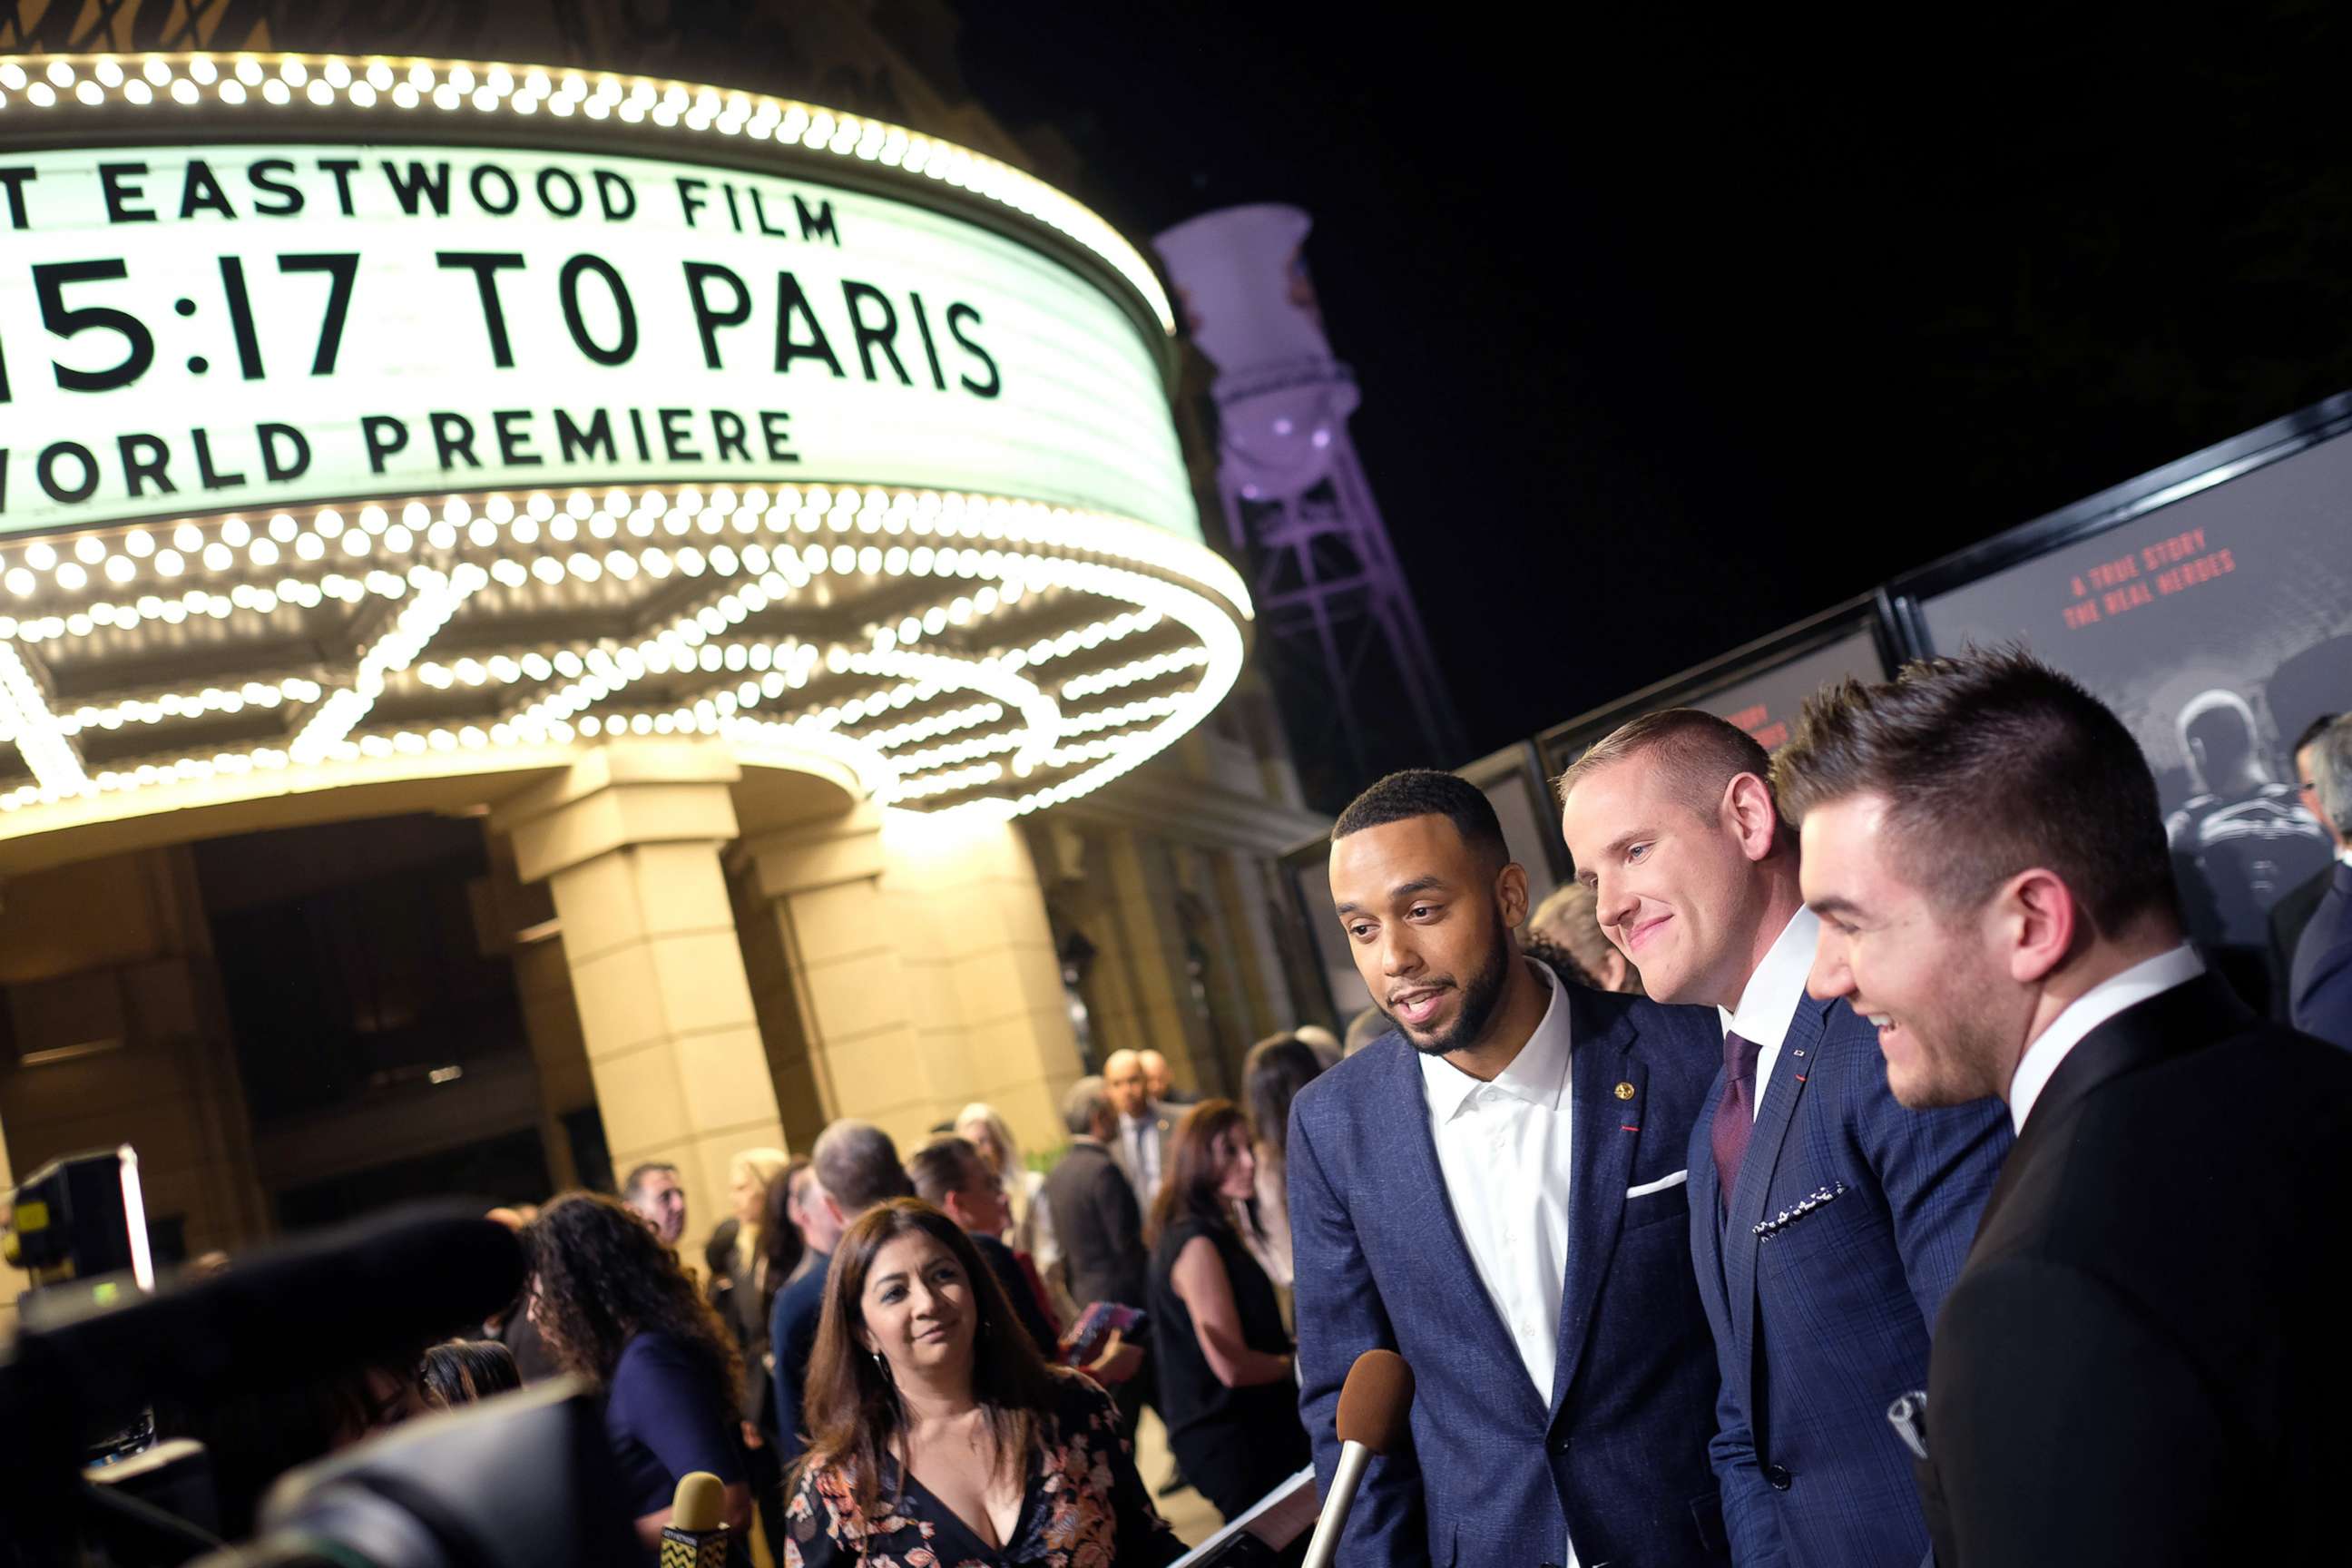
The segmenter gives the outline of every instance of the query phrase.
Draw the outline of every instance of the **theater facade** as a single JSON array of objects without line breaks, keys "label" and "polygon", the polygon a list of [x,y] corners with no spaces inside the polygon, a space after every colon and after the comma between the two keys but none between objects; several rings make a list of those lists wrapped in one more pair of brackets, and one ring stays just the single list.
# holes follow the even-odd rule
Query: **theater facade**
[{"label": "theater facade", "polygon": [[1168,293],[1139,251],[1089,209],[1009,163],[892,123],[782,98],[615,72],[433,58],[226,51],[0,58],[0,967],[10,1040],[0,1070],[0,1173],[90,1145],[139,1144],[154,1211],[195,1251],[416,1184],[401,1174],[518,1139],[555,1186],[659,1158],[680,1165],[699,1231],[725,1214],[728,1156],[858,1114],[911,1138],[974,1098],[998,1104],[1034,1149],[1059,1142],[1050,1108],[1091,1055],[1151,1044],[1202,1087],[1227,1088],[1245,1045],[1312,1007],[1273,857],[1314,828],[1246,667],[1253,605],[1242,577],[1202,540],[1200,496],[1171,395],[1182,363]]}]

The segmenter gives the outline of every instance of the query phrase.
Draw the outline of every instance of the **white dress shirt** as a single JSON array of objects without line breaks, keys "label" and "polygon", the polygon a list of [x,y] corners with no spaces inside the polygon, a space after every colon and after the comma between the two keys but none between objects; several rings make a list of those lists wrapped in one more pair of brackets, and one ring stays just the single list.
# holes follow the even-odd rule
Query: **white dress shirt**
[{"label": "white dress shirt", "polygon": [[1540,1398],[1548,1406],[1552,1392],[1569,1235],[1571,1121],[1570,1010],[1548,965],[1533,965],[1547,984],[1550,1000],[1541,1021],[1520,1052],[1493,1082],[1483,1082],[1432,1053],[1419,1058],[1436,1152],[1449,1199],[1485,1292],[1512,1339]]},{"label": "white dress shirt", "polygon": [[1129,1167],[1140,1204],[1148,1213],[1160,1185],[1161,1140],[1158,1132],[1156,1117],[1146,1119],[1131,1118],[1122,1115],[1120,1119],[1120,1139],[1129,1156]]},{"label": "white dress shirt", "polygon": [[1717,1009],[1726,1035],[1734,1033],[1759,1046],[1751,1118],[1760,1114],[1760,1106],[1796,1011],[1806,994],[1806,985],[1818,944],[1820,925],[1818,915],[1801,905],[1749,977],[1735,1010]]},{"label": "white dress shirt", "polygon": [[2021,1134],[2035,1102],[2070,1051],[2096,1026],[2128,1007],[2198,978],[2205,973],[2205,963],[2192,947],[2185,943],[2100,982],[2067,1006],[2025,1050],[2013,1075],[2007,1096],[2016,1131]]}]

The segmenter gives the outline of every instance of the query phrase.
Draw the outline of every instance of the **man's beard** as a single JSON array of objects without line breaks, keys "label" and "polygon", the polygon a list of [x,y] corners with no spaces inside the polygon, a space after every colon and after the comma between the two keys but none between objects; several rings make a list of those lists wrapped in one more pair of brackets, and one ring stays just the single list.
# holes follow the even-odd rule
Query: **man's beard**
[{"label": "man's beard", "polygon": [[1495,927],[1496,941],[1481,967],[1462,990],[1462,1002],[1454,1022],[1441,1036],[1424,1042],[1383,1005],[1381,1010],[1412,1046],[1423,1054],[1443,1056],[1470,1046],[1482,1035],[1500,1003],[1509,964],[1516,960],[1516,952],[1497,912]]}]

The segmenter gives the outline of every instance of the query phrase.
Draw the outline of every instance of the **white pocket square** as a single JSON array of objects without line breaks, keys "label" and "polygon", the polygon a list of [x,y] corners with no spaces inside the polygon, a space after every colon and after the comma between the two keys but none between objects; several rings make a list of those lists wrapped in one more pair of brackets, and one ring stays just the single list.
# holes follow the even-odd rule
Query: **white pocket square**
[{"label": "white pocket square", "polygon": [[1676,1172],[1654,1181],[1627,1188],[1624,1195],[1629,1200],[1664,1191],[1687,1183],[1687,1170]]}]

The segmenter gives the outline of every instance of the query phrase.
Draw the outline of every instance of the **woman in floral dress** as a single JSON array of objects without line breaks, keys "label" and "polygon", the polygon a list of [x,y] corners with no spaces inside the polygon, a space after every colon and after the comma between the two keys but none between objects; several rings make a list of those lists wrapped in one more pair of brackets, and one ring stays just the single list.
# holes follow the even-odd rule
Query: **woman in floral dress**
[{"label": "woman in floral dress", "polygon": [[832,1258],[823,1319],[808,1372],[806,1412],[812,1444],[795,1473],[785,1521],[785,1568],[1162,1568],[1185,1551],[1153,1508],[1105,1394],[1080,1375],[1047,1366],[1021,1328],[994,1278],[954,1222],[919,1200],[896,1199],[869,1212],[845,1231]]}]

